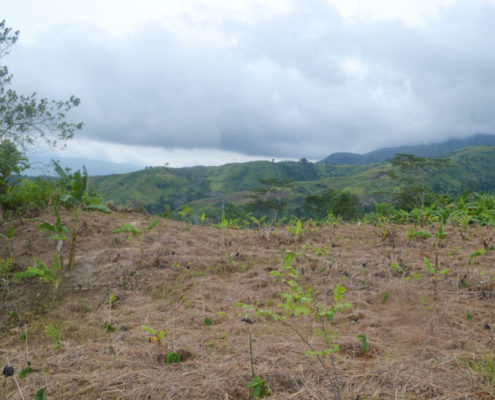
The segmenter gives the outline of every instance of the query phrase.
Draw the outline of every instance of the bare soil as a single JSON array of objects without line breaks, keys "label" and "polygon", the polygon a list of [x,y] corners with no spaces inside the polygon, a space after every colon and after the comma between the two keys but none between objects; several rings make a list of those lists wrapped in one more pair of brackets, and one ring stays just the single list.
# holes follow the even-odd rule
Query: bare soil
[{"label": "bare soil", "polygon": [[[245,312],[235,305],[239,302],[276,307],[281,296],[281,285],[273,283],[269,271],[280,268],[287,250],[300,252],[293,265],[298,269],[300,281],[315,286],[320,299],[331,301],[336,283],[346,287],[345,299],[353,303],[353,310],[337,316],[330,327],[340,348],[336,361],[343,399],[495,399],[495,360],[494,355],[495,311],[495,250],[494,228],[472,227],[467,232],[452,226],[443,227],[449,234],[436,249],[435,238],[406,240],[408,226],[343,224],[310,228],[296,238],[283,229],[245,230],[224,230],[164,220],[144,238],[144,258],[141,264],[139,239],[129,243],[125,234],[111,233],[125,221],[143,228],[152,217],[135,212],[105,214],[83,213],[74,271],[64,271],[61,285],[55,292],[49,284],[30,279],[18,283],[4,280],[0,289],[0,359],[5,365],[10,360],[25,399],[34,399],[37,390],[45,386],[48,399],[249,399],[248,383],[251,379],[249,333],[253,336],[254,369],[272,389],[271,399],[334,399],[334,391],[317,360],[304,354],[308,348],[295,334],[280,323],[252,315],[254,325],[241,322]],[[36,228],[37,221],[25,219],[16,223],[13,245],[14,271],[21,271],[37,257],[50,264],[57,244]],[[299,316],[288,321],[307,336],[316,349],[324,349],[315,321]],[[0,398],[22,399],[11,376],[0,384]],[[423,257],[451,272],[438,277],[436,292]],[[45,330],[51,324],[59,330],[62,347],[56,350]],[[166,332],[160,343],[151,342],[142,324]],[[167,365],[166,354],[172,351],[182,354],[181,362]],[[18,375],[30,360],[34,372],[21,380]],[[363,354],[359,334],[367,335],[369,350]],[[0,259],[8,256],[7,241],[0,241]],[[470,254],[479,249],[488,249],[485,254],[469,259]],[[103,326],[109,321],[116,330],[108,333]],[[63,214],[63,222],[70,228],[70,214]],[[27,329],[28,353],[21,335]],[[438,227],[417,228],[434,233]],[[400,266],[403,273],[390,267],[392,262]],[[11,224],[4,223],[0,230],[5,233]],[[69,246],[66,242],[64,254],[67,261]],[[54,221],[50,213],[42,217]],[[116,301],[108,305],[112,293]]]}]

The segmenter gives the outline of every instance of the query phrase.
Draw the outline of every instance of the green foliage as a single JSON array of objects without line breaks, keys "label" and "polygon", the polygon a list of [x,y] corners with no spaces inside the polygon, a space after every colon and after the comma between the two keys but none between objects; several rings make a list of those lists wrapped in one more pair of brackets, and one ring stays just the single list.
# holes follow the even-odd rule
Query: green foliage
[{"label": "green foliage", "polygon": [[54,257],[54,265],[48,266],[41,261],[40,259],[35,257],[34,260],[38,267],[32,266],[27,266],[26,271],[16,273],[15,276],[18,278],[37,278],[42,281],[51,284],[56,290],[60,283],[61,279],[59,275],[59,272],[61,268],[59,262],[58,257],[56,254]]},{"label": "green foliage", "polygon": [[46,388],[41,388],[43,389],[38,390],[35,397],[35,400],[47,400],[47,398],[45,394]]},{"label": "green foliage", "polygon": [[[316,356],[322,367],[326,368],[321,357],[328,356],[333,357],[333,353],[340,349],[333,341],[327,327],[327,323],[333,320],[337,313],[344,312],[352,308],[352,304],[344,301],[343,295],[347,289],[337,283],[333,292],[333,302],[328,304],[318,301],[314,288],[310,285],[303,285],[298,282],[298,271],[291,265],[297,254],[293,252],[288,252],[285,257],[281,268],[270,272],[274,282],[279,283],[282,289],[281,301],[276,308],[262,308],[243,303],[236,304],[248,312],[254,312],[258,315],[281,323],[293,331],[309,348],[305,354],[309,356]],[[316,350],[310,342],[309,338],[305,337],[294,325],[290,323],[290,319],[296,317],[304,318],[306,316],[310,317],[321,325],[320,335],[324,344],[324,349]],[[335,387],[337,398],[340,398],[338,383]],[[335,368],[333,373],[337,376]]]},{"label": "green foliage", "polygon": [[[13,193],[17,188],[17,180],[22,171],[29,167],[28,160],[23,153],[18,150],[14,142],[7,140],[0,141],[0,212],[3,212],[3,209],[8,208]],[[1,125],[1,89],[0,87],[0,127]],[[0,70],[0,81],[1,79],[1,68]],[[0,128],[0,139],[1,137],[1,130]]]},{"label": "green foliage", "polygon": [[180,354],[173,352],[168,352],[166,356],[166,363],[168,364],[172,364],[179,363],[181,359],[181,358]]},{"label": "green foliage", "polygon": [[388,300],[390,296],[390,291],[388,290],[386,291],[381,293],[381,301],[382,303],[386,303]]},{"label": "green foliage", "polygon": [[63,242],[67,239],[65,234],[69,234],[69,229],[64,225],[62,225],[59,212],[58,205],[56,202],[53,207],[56,218],[55,224],[45,220],[37,227],[42,231],[49,233],[51,235],[50,238],[57,241],[57,247],[58,259],[59,259],[62,270],[64,267],[62,255],[62,250]]},{"label": "green foliage", "polygon": [[295,220],[285,227],[285,228],[293,237],[297,238],[301,235],[307,231],[307,229],[303,227],[303,222],[299,219],[295,219]]},{"label": "green foliage", "polygon": [[111,323],[107,322],[105,322],[104,325],[104,330],[108,333],[112,333],[116,331],[116,329]]},{"label": "green foliage", "polygon": [[401,266],[396,263],[392,262],[390,265],[390,268],[399,273],[403,273],[403,270]]},{"label": "green foliage", "polygon": [[254,399],[261,398],[263,398],[270,395],[271,394],[271,390],[269,386],[267,384],[261,377],[257,376],[253,376],[252,380],[248,383],[247,387],[250,389],[250,397]]},{"label": "green foliage", "polygon": [[[66,121],[66,115],[73,107],[77,107],[81,101],[72,95],[67,101],[57,101],[44,98],[38,99],[35,92],[28,96],[18,94],[15,90],[7,88],[13,79],[6,66],[0,66],[0,141],[8,140],[22,146],[26,144],[32,144],[42,140],[55,147],[59,141],[64,141],[71,138],[77,130],[82,129],[82,123],[71,123]],[[19,36],[19,31],[14,31],[5,25],[5,20],[0,22],[0,59],[8,53],[9,48],[15,44]]]},{"label": "green foliage", "polygon": [[466,362],[468,367],[473,370],[482,375],[485,379],[491,386],[495,387],[495,358],[492,352],[489,354],[483,354],[481,359],[473,360],[469,360]]},{"label": "green foliage", "polygon": [[212,321],[211,318],[207,317],[205,317],[204,321],[204,325],[206,326],[210,326],[212,325]]},{"label": "green foliage", "polygon": [[95,194],[89,192],[87,171],[84,166],[82,170],[77,170],[72,174],[68,168],[64,169],[56,161],[52,161],[55,171],[59,177],[59,184],[61,188],[61,192],[59,200],[62,205],[72,212],[73,216],[72,239],[69,260],[69,269],[74,269],[76,248],[78,233],[78,225],[80,214],[82,210],[91,210],[109,213],[110,209],[102,204],[102,199]]},{"label": "green foliage", "polygon": [[62,344],[59,330],[52,324],[48,324],[50,325],[45,326],[45,333],[49,341],[53,346],[55,350],[58,350],[62,348]]},{"label": "green foliage", "polygon": [[427,178],[437,170],[445,167],[449,165],[450,159],[426,158],[420,157],[410,154],[404,154],[398,153],[389,161],[393,168],[388,171],[388,175],[399,185],[399,189],[395,193],[394,200],[396,205],[402,209],[408,210],[414,207],[423,207],[427,205],[428,195],[432,192],[427,182]]},{"label": "green foliage", "polygon": [[20,378],[23,379],[29,374],[34,372],[34,371],[31,366],[28,365],[28,366],[21,370],[20,374]]},{"label": "green foliage", "polygon": [[364,354],[368,351],[368,349],[367,336],[364,334],[360,334],[356,336],[361,340],[361,353]]},{"label": "green foliage", "polygon": [[471,253],[468,257],[468,265],[472,265],[472,263],[473,259],[481,256],[487,253],[485,249],[480,249]]},{"label": "green foliage", "polygon": [[470,311],[466,311],[466,317],[468,321],[471,321],[473,319],[473,315]]},{"label": "green foliage", "polygon": [[128,233],[128,240],[131,245],[134,235],[139,238],[140,246],[140,260],[141,266],[144,266],[144,243],[145,235],[158,225],[160,221],[158,217],[152,221],[148,225],[141,230],[129,223],[125,223],[120,227],[114,230],[113,229],[113,233]]},{"label": "green foliage", "polygon": [[0,237],[5,238],[7,242],[8,251],[9,257],[6,259],[0,260],[0,277],[5,276],[11,269],[13,265],[13,260],[12,241],[16,227],[13,224],[4,235],[0,233]]},{"label": "green foliage", "polygon": [[150,336],[149,340],[151,341],[149,342],[157,342],[159,343],[165,336],[165,332],[166,331],[162,330],[158,332],[152,328],[146,325],[142,325],[142,329],[144,329]]}]

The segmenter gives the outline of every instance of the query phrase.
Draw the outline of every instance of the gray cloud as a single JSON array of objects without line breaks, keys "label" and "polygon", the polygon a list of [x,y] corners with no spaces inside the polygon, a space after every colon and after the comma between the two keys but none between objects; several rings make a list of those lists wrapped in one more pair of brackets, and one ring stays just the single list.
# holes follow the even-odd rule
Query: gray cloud
[{"label": "gray cloud", "polygon": [[[83,100],[74,116],[86,123],[85,134],[87,138],[124,144],[160,146],[168,148],[214,148],[261,156],[322,158],[334,151],[365,151],[384,146],[434,141],[481,132],[495,133],[495,114],[492,109],[495,99],[495,54],[492,41],[495,36],[495,5],[486,1],[459,2],[443,9],[438,18],[420,27],[410,27],[398,21],[372,21],[353,23],[343,20],[334,7],[323,0],[314,0],[309,2],[295,1],[292,12],[267,16],[243,23],[221,18],[211,18],[206,26],[188,19],[181,22],[191,30],[185,35],[156,24],[141,27],[125,37],[112,37],[99,28],[87,25],[59,26],[44,34],[30,47],[17,46],[5,61],[15,75],[15,86],[20,89],[36,88],[41,95],[57,98],[75,94]],[[215,40],[208,36],[212,31],[223,40]]]}]

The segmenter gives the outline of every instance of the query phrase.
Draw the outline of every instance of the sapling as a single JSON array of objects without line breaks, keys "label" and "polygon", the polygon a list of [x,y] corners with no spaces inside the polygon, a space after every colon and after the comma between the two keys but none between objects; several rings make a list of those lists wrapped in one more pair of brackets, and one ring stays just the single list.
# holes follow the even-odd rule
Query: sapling
[{"label": "sapling", "polygon": [[62,348],[62,344],[59,330],[52,324],[50,324],[45,327],[45,334],[47,335],[48,339],[53,346],[55,350],[58,350]]},{"label": "sapling", "polygon": [[152,221],[145,227],[141,231],[133,225],[129,223],[125,223],[120,227],[114,230],[113,233],[128,233],[128,239],[129,243],[132,243],[133,237],[135,234],[139,238],[140,248],[140,262],[141,266],[144,266],[144,243],[145,235],[149,232],[156,226],[159,224],[160,220],[157,218]]},{"label": "sapling", "polygon": [[257,229],[258,235],[261,239],[262,235],[261,230],[261,226],[263,225],[266,218],[266,216],[264,216],[260,218],[259,219],[253,216],[249,216],[250,220],[255,224]]},{"label": "sapling", "polygon": [[439,250],[438,249],[440,242],[448,236],[448,232],[444,232],[443,229],[443,223],[441,223],[435,235],[436,240],[435,241],[435,249]]},{"label": "sapling", "polygon": [[356,336],[361,340],[361,353],[363,354],[367,353],[368,348],[367,337],[365,334],[360,334]]},{"label": "sapling", "polygon": [[112,306],[118,299],[118,297],[114,294],[116,293],[112,293],[107,301],[108,305],[108,320],[104,325],[104,329],[109,333],[115,332],[116,328],[112,326],[111,321],[111,312]]},{"label": "sapling", "polygon": [[38,229],[47,233],[51,234],[50,238],[57,241],[57,252],[61,267],[63,270],[64,266],[62,252],[62,247],[65,240],[67,240],[65,234],[69,234],[68,228],[61,223],[61,221],[58,206],[56,202],[53,207],[56,218],[54,225],[50,222],[45,220],[40,224],[38,225]]},{"label": "sapling", "polygon": [[437,296],[437,289],[438,277],[441,275],[448,275],[450,271],[448,270],[450,269],[443,269],[439,270],[438,267],[438,257],[436,257],[435,263],[435,267],[431,264],[428,258],[424,257],[424,261],[426,269],[432,274],[433,286],[434,296],[434,300],[436,300]]},{"label": "sapling", "polygon": [[[254,367],[254,360],[253,353],[251,328],[248,329],[249,345],[250,363],[251,371],[251,375],[252,379],[247,386],[250,390],[250,398],[262,398],[266,396],[271,394],[271,389],[267,386],[265,381],[259,376],[255,374]],[[253,321],[249,318],[245,317],[240,320],[244,322],[249,325],[253,325]]]},{"label": "sapling", "polygon": [[149,341],[153,343],[158,343],[159,345],[161,341],[165,336],[165,332],[166,331],[162,330],[158,332],[156,331],[152,328],[146,325],[142,325],[142,328],[150,335],[149,337]]},{"label": "sapling", "polygon": [[[328,322],[332,320],[337,313],[352,309],[352,304],[344,301],[343,296],[346,289],[337,283],[334,292],[333,305],[324,304],[318,301],[313,286],[302,286],[296,281],[298,273],[291,263],[295,256],[295,252],[289,252],[286,256],[281,269],[270,272],[275,281],[280,281],[282,288],[287,290],[280,295],[282,300],[277,309],[262,309],[255,306],[242,303],[236,304],[247,310],[270,319],[277,321],[291,330],[310,348],[305,354],[309,356],[316,356],[321,366],[324,370],[330,383],[334,389],[336,399],[341,400],[340,387],[334,354],[340,348],[331,339],[327,326]],[[310,316],[321,325],[321,333],[326,348],[322,350],[316,350],[309,340],[296,326],[289,321],[291,317]],[[334,378],[333,380],[324,362],[324,356],[330,356]]]},{"label": "sapling", "polygon": [[296,220],[285,227],[286,230],[297,240],[303,233],[307,231],[307,229],[303,228],[303,224],[301,220],[300,219],[296,219]]},{"label": "sapling", "polygon": [[13,224],[7,231],[5,234],[0,233],[0,237],[4,237],[7,241],[8,250],[9,258],[8,256],[9,264],[12,265],[13,261],[12,241],[16,227]]}]

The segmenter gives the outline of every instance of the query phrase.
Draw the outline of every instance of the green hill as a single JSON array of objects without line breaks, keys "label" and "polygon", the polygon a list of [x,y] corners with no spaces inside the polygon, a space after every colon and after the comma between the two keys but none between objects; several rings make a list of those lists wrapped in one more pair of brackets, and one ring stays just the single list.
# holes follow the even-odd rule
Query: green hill
[{"label": "green hill", "polygon": [[[92,185],[105,194],[107,199],[118,205],[129,207],[143,207],[153,213],[163,212],[167,204],[173,210],[180,210],[187,204],[198,212],[206,212],[207,216],[217,217],[224,205],[230,203],[237,205],[252,202],[252,196],[270,190],[272,195],[286,203],[287,213],[292,213],[302,206],[307,195],[321,193],[329,188],[347,191],[358,196],[363,205],[388,199],[395,185],[386,173],[390,166],[387,162],[359,165],[337,165],[322,163],[314,164],[304,160],[296,162],[273,162],[261,161],[210,167],[177,168],[155,167],[127,174],[92,177]],[[459,194],[466,190],[490,192],[495,192],[495,146],[472,146],[450,151],[451,165],[439,171],[429,182],[434,191],[454,194]]]}]

